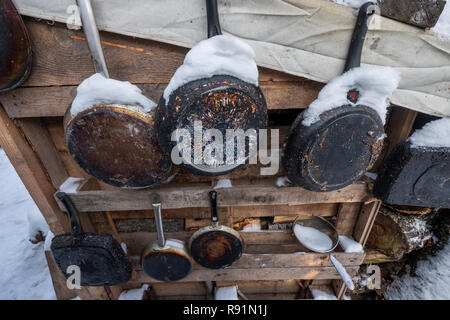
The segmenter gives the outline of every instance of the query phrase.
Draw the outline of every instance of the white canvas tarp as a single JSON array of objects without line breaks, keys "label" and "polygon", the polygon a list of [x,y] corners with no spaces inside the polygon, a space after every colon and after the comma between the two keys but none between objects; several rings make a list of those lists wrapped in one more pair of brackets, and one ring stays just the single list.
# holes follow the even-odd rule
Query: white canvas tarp
[{"label": "white canvas tarp", "polygon": [[[356,19],[353,9],[335,4],[326,0],[219,0],[219,11],[223,33],[234,35],[244,40],[254,48],[258,65],[326,83],[341,72]],[[375,65],[392,66],[402,73],[402,81],[390,100],[395,104],[419,111],[440,116],[450,116],[450,40],[441,38],[417,28],[382,17],[376,16],[371,22],[365,44],[362,59],[363,65]],[[204,0],[92,0],[93,6],[99,29],[116,33],[165,42],[190,48],[206,36],[206,22]],[[79,18],[75,13],[75,0],[13,0],[21,14],[80,26]]]}]

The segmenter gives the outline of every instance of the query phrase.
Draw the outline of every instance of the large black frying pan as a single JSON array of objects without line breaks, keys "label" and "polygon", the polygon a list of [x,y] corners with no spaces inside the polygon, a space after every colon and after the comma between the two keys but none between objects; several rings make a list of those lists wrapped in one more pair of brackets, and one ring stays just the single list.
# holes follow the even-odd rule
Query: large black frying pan
[{"label": "large black frying pan", "polygon": [[[282,163],[285,173],[293,183],[312,191],[329,191],[342,188],[356,181],[369,169],[378,156],[380,144],[378,139],[383,133],[383,124],[379,115],[370,107],[363,105],[353,106],[349,104],[332,109],[321,114],[318,121],[308,126],[302,124],[304,113],[300,114],[291,127],[283,150]],[[368,27],[369,17],[375,12],[376,6],[369,2],[363,5],[360,9],[350,46],[344,72],[360,66],[362,49]],[[346,96],[351,102],[356,103],[359,95],[357,91],[351,90]]]},{"label": "large black frying pan", "polygon": [[217,211],[217,191],[211,191],[208,193],[211,204],[211,218],[212,224],[197,231],[192,235],[189,244],[190,252],[195,261],[206,268],[214,269],[225,268],[229,266],[235,261],[241,257],[244,245],[241,237],[237,231],[229,227],[221,225],[219,223]]},{"label": "large black frying pan", "polygon": [[389,204],[417,206],[422,207],[450,208],[450,148],[440,147],[412,147],[410,142],[406,140],[400,143],[391,153],[386,160],[378,176],[374,185],[373,192],[376,197]]},{"label": "large black frying pan", "polygon": [[[166,181],[172,172],[172,164],[169,154],[162,151],[158,142],[157,135],[154,124],[155,108],[148,113],[135,104],[103,104],[92,106],[72,117],[69,106],[64,119],[64,125],[66,133],[66,141],[70,154],[81,168],[95,178],[111,185],[124,188],[140,188],[151,187]],[[108,72],[102,49],[99,35],[91,5],[90,0],[77,0],[83,25],[89,48],[93,58],[95,71],[108,78]]]},{"label": "large black frying pan", "polygon": [[22,19],[11,0],[0,0],[0,92],[7,91],[15,88],[24,82],[30,73],[31,68],[32,52],[29,37],[25,26]]},{"label": "large black frying pan", "polygon": [[56,235],[52,240],[51,250],[57,264],[66,278],[70,276],[67,272],[69,266],[77,266],[80,268],[81,286],[109,286],[118,285],[126,282],[130,279],[132,270],[131,264],[121,246],[111,235],[86,232],[83,231],[77,209],[67,194],[63,192],[59,192],[55,195],[66,207],[71,229],[71,234]]},{"label": "large black frying pan", "polygon": [[145,273],[156,280],[167,282],[177,281],[183,279],[191,273],[193,267],[191,259],[187,252],[186,244],[182,241],[174,239],[165,239],[163,231],[161,212],[162,203],[159,194],[153,193],[150,198],[154,212],[156,229],[157,231],[157,240],[150,243],[145,247],[141,254],[141,264]]},{"label": "large black frying pan", "polygon": [[[156,121],[160,135],[160,144],[167,152],[171,152],[176,143],[171,140],[171,135],[174,130],[184,128],[190,132],[192,140],[192,151],[194,143],[194,121],[202,121],[203,130],[210,129],[219,129],[225,138],[227,129],[256,129],[267,128],[267,108],[265,100],[260,88],[232,76],[226,75],[214,75],[214,76],[193,81],[187,83],[172,92],[167,102],[163,97],[159,102]],[[192,159],[188,159],[179,166],[194,174],[215,176],[225,174],[237,168],[242,164],[237,163],[237,151],[235,146],[234,155],[234,164],[195,164],[193,151]],[[217,8],[217,0],[206,0],[208,31],[208,39],[221,34]],[[223,153],[223,159],[226,160],[226,147],[224,144]],[[250,156],[247,151],[245,161]],[[201,148],[204,149],[205,143]]]}]

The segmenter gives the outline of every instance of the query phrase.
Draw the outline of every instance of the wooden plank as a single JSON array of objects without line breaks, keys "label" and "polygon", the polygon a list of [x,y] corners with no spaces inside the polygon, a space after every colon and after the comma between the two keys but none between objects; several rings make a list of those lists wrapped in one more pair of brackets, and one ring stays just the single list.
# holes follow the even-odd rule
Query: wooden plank
[{"label": "wooden plank", "polygon": [[389,120],[386,130],[388,145],[385,155],[385,159],[388,156],[398,143],[402,141],[408,137],[412,129],[415,120],[417,115],[417,112],[409,109],[396,106],[393,106]]},{"label": "wooden plank", "polygon": [[[12,92],[0,94],[0,99],[10,117],[15,118],[44,117],[62,117],[74,99],[76,94],[76,86],[55,86],[53,87],[29,87],[19,88]],[[260,87],[266,99],[268,110],[297,109],[303,109],[316,99],[319,90],[313,89],[320,86],[318,84],[308,81],[300,81],[298,82],[279,82],[273,83],[261,82]],[[142,90],[144,95],[157,102],[160,98],[164,89],[167,84],[137,84]]]},{"label": "wooden plank", "polygon": [[340,235],[351,236],[353,235],[353,230],[358,217],[359,213],[361,209],[361,203],[341,203],[339,207],[337,215],[335,227]]},{"label": "wooden plank", "polygon": [[53,233],[59,234],[69,230],[68,226],[63,224],[62,221],[65,221],[65,215],[59,208],[53,197],[53,195],[56,190],[51,183],[38,157],[14,123],[8,116],[0,104],[0,144],[4,150],[15,169],[46,221]]},{"label": "wooden plank", "polygon": [[377,264],[391,262],[398,261],[398,260],[391,256],[385,254],[375,249],[369,249],[371,250],[366,250],[366,256],[363,261],[363,264]]},{"label": "wooden plank", "polygon": [[58,300],[69,300],[78,296],[79,294],[79,290],[74,290],[68,289],[67,285],[67,281],[57,265],[54,259],[53,255],[51,251],[45,251],[45,256],[52,280],[53,286],[56,296]]},{"label": "wooden plank", "polygon": [[[163,209],[172,209],[190,207],[209,207],[209,200],[206,193],[212,188],[199,187],[167,188],[149,190],[116,190],[82,191],[70,194],[73,201],[80,212],[99,211],[148,210],[152,208],[148,197],[151,192],[158,192],[162,200]],[[329,192],[314,192],[298,187],[289,187],[277,188],[270,186],[237,186],[230,189],[218,189],[218,206],[244,206],[267,205],[295,205],[319,203],[352,202],[359,202],[369,200],[372,196],[364,182],[359,182],[342,189]],[[64,210],[62,204],[60,209]]]},{"label": "wooden plank", "polygon": [[[246,269],[229,269],[213,270],[209,269],[193,270],[191,274],[179,282],[216,281],[229,281],[252,280],[258,280],[262,279],[269,280],[311,279],[338,279],[339,275],[334,267],[301,267],[297,268],[268,268]],[[129,281],[133,283],[152,283],[159,282],[147,276],[143,271],[136,271],[136,276]],[[346,268],[350,275],[354,275],[358,272],[359,266],[351,266]]]},{"label": "wooden plank", "polygon": [[268,281],[264,280],[260,280],[258,281],[216,281],[216,286],[219,287],[237,285],[238,287],[245,295],[250,294],[262,294],[293,293],[297,294],[300,288],[295,280]]},{"label": "wooden plank", "polygon": [[353,238],[360,243],[364,247],[365,245],[377,215],[382,202],[380,201],[374,201],[363,205],[357,222],[354,229]]},{"label": "wooden plank", "polygon": [[24,132],[33,149],[37,154],[44,167],[48,173],[54,187],[57,189],[69,176],[48,131],[40,119],[32,118],[34,119],[24,119],[17,121]]}]

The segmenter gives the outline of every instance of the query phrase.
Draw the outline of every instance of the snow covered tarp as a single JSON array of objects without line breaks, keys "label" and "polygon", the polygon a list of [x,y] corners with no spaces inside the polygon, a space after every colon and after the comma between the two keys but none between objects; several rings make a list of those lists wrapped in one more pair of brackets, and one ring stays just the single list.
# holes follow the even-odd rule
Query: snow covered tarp
[{"label": "snow covered tarp", "polygon": [[[262,0],[258,1],[233,0],[219,2],[219,11],[223,33],[233,35],[247,42],[254,50],[256,54],[255,59],[258,65],[325,83],[341,73],[356,19],[353,9],[325,0]],[[450,116],[450,40],[415,27],[376,15],[370,24],[363,52],[362,66],[391,66],[401,73],[401,82],[390,100],[395,104],[426,113],[441,116]],[[154,0],[94,0],[93,5],[99,29],[121,34],[160,41],[191,48],[198,42],[206,38],[206,12],[204,0],[181,1],[175,0],[158,1]],[[76,14],[75,0],[13,0],[21,14],[77,25],[81,24]]]}]

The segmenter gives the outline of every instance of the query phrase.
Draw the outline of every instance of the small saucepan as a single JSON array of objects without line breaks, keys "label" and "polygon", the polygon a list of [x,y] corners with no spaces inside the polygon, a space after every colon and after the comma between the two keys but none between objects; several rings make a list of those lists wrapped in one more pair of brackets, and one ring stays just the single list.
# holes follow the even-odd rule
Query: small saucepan
[{"label": "small saucepan", "polygon": [[[83,111],[73,114],[69,106],[64,119],[64,125],[69,152],[79,166],[90,175],[108,184],[119,187],[133,189],[151,187],[166,181],[172,172],[172,163],[169,154],[162,151],[158,142],[154,122],[155,107],[148,112],[134,100],[128,104],[116,103],[105,103],[89,106]],[[83,25],[83,28],[93,60],[95,71],[104,77],[109,78],[108,72],[101,45],[99,35],[91,5],[90,0],[77,0]],[[105,95],[104,100],[108,101],[113,100]],[[143,95],[140,100],[149,101]]]},{"label": "small saucepan", "polygon": [[163,227],[161,213],[161,200],[159,194],[154,193],[150,196],[155,218],[155,222],[157,233],[157,240],[150,243],[145,247],[141,255],[141,264],[144,272],[151,277],[157,280],[167,282],[177,281],[183,279],[191,273],[193,267],[192,262],[187,250],[185,242],[174,239],[165,239],[163,231]]},{"label": "small saucepan", "polygon": [[225,268],[229,266],[235,261],[240,258],[243,252],[244,244],[239,232],[229,227],[221,225],[219,223],[217,211],[217,191],[211,191],[208,193],[211,204],[211,218],[212,224],[197,231],[192,235],[189,244],[190,252],[195,261],[206,268],[215,269]]},{"label": "small saucepan", "polygon": [[[358,103],[359,92],[355,89],[351,89],[347,94],[348,104],[333,108],[320,114],[320,119],[308,126],[303,123],[305,112],[299,115],[291,127],[283,150],[282,163],[285,173],[291,181],[297,185],[309,190],[320,192],[330,191],[340,189],[356,181],[371,167],[378,156],[380,151],[384,132],[382,120],[379,115],[373,108]],[[360,9],[347,57],[344,73],[352,69],[360,66],[361,55],[370,16],[376,12],[377,6],[368,1]]]},{"label": "small saucepan", "polygon": [[355,288],[351,277],[342,265],[331,253],[339,245],[339,236],[337,231],[332,224],[322,217],[315,216],[311,218],[305,219],[296,218],[293,225],[293,231],[296,238],[305,248],[318,253],[329,253],[330,260],[344,282],[351,291]]}]

